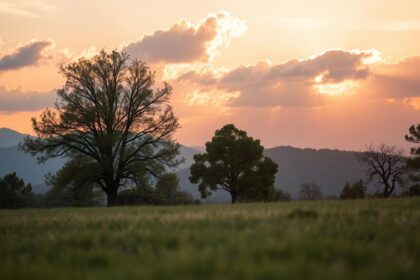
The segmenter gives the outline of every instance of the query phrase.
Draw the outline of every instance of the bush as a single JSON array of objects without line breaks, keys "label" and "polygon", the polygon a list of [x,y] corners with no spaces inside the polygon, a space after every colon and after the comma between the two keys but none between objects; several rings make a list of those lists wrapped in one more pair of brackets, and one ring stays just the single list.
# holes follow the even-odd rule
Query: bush
[{"label": "bush", "polygon": [[366,196],[366,191],[367,189],[362,180],[360,180],[358,181],[352,185],[351,185],[348,183],[345,185],[340,195],[340,199],[356,199],[365,198]]}]

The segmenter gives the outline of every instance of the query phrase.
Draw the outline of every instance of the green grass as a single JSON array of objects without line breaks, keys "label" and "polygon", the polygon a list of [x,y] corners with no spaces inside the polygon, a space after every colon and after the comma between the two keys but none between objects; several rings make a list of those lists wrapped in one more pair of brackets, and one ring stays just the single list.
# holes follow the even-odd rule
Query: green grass
[{"label": "green grass", "polygon": [[216,205],[169,207],[124,207],[114,208],[22,210],[0,211],[0,279],[149,279],[173,278],[188,279],[327,279],[420,279],[420,198],[407,199],[340,201],[299,202],[264,204]]}]

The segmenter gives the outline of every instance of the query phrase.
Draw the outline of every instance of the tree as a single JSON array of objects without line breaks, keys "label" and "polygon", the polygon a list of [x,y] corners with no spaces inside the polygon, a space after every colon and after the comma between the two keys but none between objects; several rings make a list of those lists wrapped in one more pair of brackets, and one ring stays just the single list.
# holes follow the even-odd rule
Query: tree
[{"label": "tree", "polygon": [[174,173],[167,173],[160,177],[155,187],[156,194],[159,200],[159,204],[165,205],[169,205],[173,203],[174,203],[176,197],[178,192],[180,191],[179,184],[179,180],[178,176]]},{"label": "tree", "polygon": [[388,198],[394,191],[397,185],[402,185],[403,181],[405,160],[403,156],[403,151],[394,146],[388,146],[383,144],[377,147],[369,146],[365,152],[360,152],[356,154],[357,159],[367,167],[367,172],[370,181],[375,180],[379,184],[383,186],[383,197]]},{"label": "tree", "polygon": [[277,164],[268,157],[265,157],[257,163],[255,169],[250,169],[246,171],[241,179],[241,185],[244,190],[241,196],[240,201],[262,201],[267,202],[276,200],[277,191],[274,185],[275,181],[275,175],[278,170]]},{"label": "tree", "polygon": [[406,162],[406,167],[409,173],[409,179],[413,182],[412,189],[409,193],[416,193],[415,190],[419,188],[420,182],[420,128],[420,124],[416,125],[418,126],[412,125],[409,129],[409,134],[406,135],[405,138],[408,142],[419,145],[416,147],[412,147],[410,150],[411,157],[408,158]]},{"label": "tree", "polygon": [[21,147],[25,151],[37,156],[40,163],[55,157],[68,156],[72,158],[83,157],[88,159],[95,172],[92,177],[97,185],[107,194],[107,206],[118,205],[118,190],[123,185],[137,182],[139,175],[146,172],[150,175],[159,177],[165,170],[164,166],[175,167],[179,162],[176,158],[180,146],[173,141],[172,137],[179,125],[168,100],[172,91],[170,85],[164,83],[162,88],[158,89],[154,86],[154,73],[142,62],[136,59],[130,60],[128,55],[114,51],[110,53],[102,52],[91,59],[81,59],[61,67],[60,71],[66,80],[64,87],[57,91],[58,99],[53,109],[47,108],[38,119],[32,118],[33,128],[38,137],[34,138],[27,137]]},{"label": "tree", "polygon": [[148,184],[144,184],[140,185],[135,188],[127,189],[122,191],[119,197],[120,204],[125,205],[164,205],[197,204],[197,203],[190,194],[182,191],[180,191],[179,183],[179,179],[177,175],[173,173],[166,173],[160,177],[153,188]]},{"label": "tree", "polygon": [[158,181],[155,186],[156,196],[158,200],[158,204],[163,205],[198,204],[193,198],[191,194],[184,192],[180,190],[179,181],[179,177],[174,173],[167,173],[160,177]]},{"label": "tree", "polygon": [[340,195],[340,199],[356,199],[365,198],[367,189],[365,185],[362,180],[360,180],[351,185],[347,182]]},{"label": "tree", "polygon": [[271,159],[263,156],[264,147],[260,144],[260,140],[254,139],[248,136],[246,132],[238,129],[231,123],[216,131],[212,140],[206,143],[206,152],[201,154],[194,155],[194,163],[191,167],[190,181],[193,183],[199,183],[199,190],[203,199],[211,195],[211,191],[224,190],[230,193],[231,197],[231,202],[235,203],[239,197],[244,195],[253,186],[262,197],[265,197],[264,188],[269,189],[274,183],[277,166]]},{"label": "tree", "polygon": [[56,206],[94,206],[99,204],[100,194],[99,196],[97,185],[95,184],[96,164],[90,161],[85,157],[76,157],[71,159],[59,170],[55,174],[47,176],[46,182],[48,186],[51,186],[50,197],[55,199]]},{"label": "tree", "polygon": [[305,200],[317,200],[322,199],[322,194],[321,187],[317,185],[314,183],[305,183],[300,185],[299,195],[300,199]]},{"label": "tree", "polygon": [[8,208],[13,209],[26,207],[29,199],[33,197],[32,188],[30,184],[25,185],[24,181],[15,174],[17,173],[8,173],[4,177],[0,179],[0,208]]}]

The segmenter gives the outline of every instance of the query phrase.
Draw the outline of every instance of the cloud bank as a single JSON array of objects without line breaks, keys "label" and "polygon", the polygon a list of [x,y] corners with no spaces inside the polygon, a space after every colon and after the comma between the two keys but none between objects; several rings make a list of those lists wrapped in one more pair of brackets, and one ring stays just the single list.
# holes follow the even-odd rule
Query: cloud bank
[{"label": "cloud bank", "polygon": [[167,30],[159,30],[150,35],[146,35],[137,41],[131,42],[125,45],[122,50],[134,57],[139,58],[150,63],[156,63],[160,62],[169,63],[182,63],[205,62],[209,61],[218,54],[218,49],[229,44],[232,38],[238,37],[242,35],[246,28],[245,23],[226,12],[221,12],[214,14],[210,14],[198,24],[194,24],[184,19]]},{"label": "cloud bank", "polygon": [[239,67],[226,72],[218,72],[208,68],[197,71],[190,71],[180,76],[177,81],[193,83],[202,92],[216,89],[223,92],[231,93],[235,92],[239,94],[227,103],[231,106],[318,106],[327,102],[328,96],[322,94],[327,88],[322,85],[338,84],[345,87],[349,82],[366,79],[370,74],[368,61],[373,59],[376,54],[373,50],[361,51],[332,50],[309,58],[301,60],[294,59],[282,64],[273,65],[265,60],[253,65]]},{"label": "cloud bank", "polygon": [[0,112],[34,111],[45,108],[45,107],[53,105],[56,98],[55,92],[42,93],[36,92],[26,92],[19,90],[21,89],[8,90],[0,86]]},{"label": "cloud bank", "polygon": [[38,64],[41,61],[46,58],[45,51],[50,48],[54,46],[54,42],[51,40],[37,40],[35,39],[28,42],[17,47],[14,51],[9,54],[4,55],[0,57],[0,72],[3,71],[16,70],[21,68]]}]

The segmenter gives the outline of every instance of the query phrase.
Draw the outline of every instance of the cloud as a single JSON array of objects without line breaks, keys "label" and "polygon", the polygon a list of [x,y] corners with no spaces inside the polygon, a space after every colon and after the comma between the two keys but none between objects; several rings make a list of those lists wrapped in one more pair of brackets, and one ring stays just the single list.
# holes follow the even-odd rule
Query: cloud
[{"label": "cloud", "polygon": [[26,92],[19,89],[9,90],[5,88],[0,86],[0,111],[3,112],[31,111],[35,111],[53,105],[56,98],[55,92],[42,93],[36,92]]},{"label": "cloud", "polygon": [[273,65],[265,60],[249,66],[242,66],[224,73],[217,73],[208,68],[197,71],[191,71],[180,76],[177,80],[181,82],[186,81],[196,85],[204,92],[212,88],[229,93],[236,92],[240,94],[227,101],[228,106],[294,106],[298,107],[305,106],[320,106],[326,104],[330,96],[326,94],[320,86],[333,85],[339,85],[338,90],[348,90],[349,82],[366,79],[370,74],[368,63],[376,57],[378,53],[373,50],[359,51],[332,50],[309,58],[301,60],[294,59],[282,64]]},{"label": "cloud", "polygon": [[393,98],[401,98],[420,97],[420,77],[417,70],[420,69],[420,56],[414,56],[405,58],[394,64],[386,64],[376,70],[372,78],[367,85],[372,95],[376,97]]},{"label": "cloud", "polygon": [[12,53],[0,56],[0,71],[16,70],[25,67],[35,65],[41,61],[46,58],[45,53],[46,50],[54,46],[54,41],[50,40],[39,40],[35,39],[28,42],[17,47]]},{"label": "cloud", "polygon": [[203,20],[199,23],[195,25],[186,20],[182,20],[167,30],[159,30],[150,35],[146,35],[137,41],[131,42],[123,46],[122,50],[137,58],[144,60],[150,63],[162,62],[171,63],[180,63],[207,62],[214,58],[218,53],[218,49],[228,45],[232,38],[238,37],[242,35],[246,28],[245,23],[226,12],[221,12],[214,14],[210,14]]}]

